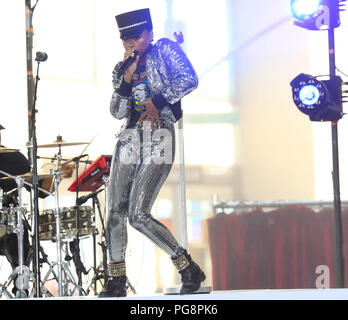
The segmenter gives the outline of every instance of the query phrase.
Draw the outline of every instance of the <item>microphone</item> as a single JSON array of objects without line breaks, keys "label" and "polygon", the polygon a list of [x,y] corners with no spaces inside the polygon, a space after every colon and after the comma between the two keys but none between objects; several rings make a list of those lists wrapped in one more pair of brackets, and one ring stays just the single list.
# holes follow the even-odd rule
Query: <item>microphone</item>
[{"label": "microphone", "polygon": [[104,190],[105,189],[101,189],[101,190],[96,191],[85,196],[82,196],[77,199],[77,204],[75,205],[79,205],[78,206],[83,204],[88,200],[91,198],[95,197],[97,194]]},{"label": "microphone", "polygon": [[121,65],[119,70],[117,74],[117,77],[120,78],[129,67],[136,59],[136,58],[139,53],[137,50],[134,50],[133,55],[128,57]]},{"label": "microphone", "polygon": [[88,154],[86,154],[72,158],[71,162],[72,161],[75,161],[73,162],[80,160],[80,159],[88,156]]},{"label": "microphone", "polygon": [[44,52],[36,52],[36,59],[34,60],[41,62],[43,62],[47,60],[48,59],[48,55]]}]

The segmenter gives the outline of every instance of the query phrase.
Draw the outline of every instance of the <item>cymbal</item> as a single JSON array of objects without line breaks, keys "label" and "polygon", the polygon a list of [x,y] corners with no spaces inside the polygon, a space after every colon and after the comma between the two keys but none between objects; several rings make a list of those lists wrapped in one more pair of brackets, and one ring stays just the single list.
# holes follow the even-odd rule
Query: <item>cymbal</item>
[{"label": "cymbal", "polygon": [[57,140],[49,144],[38,145],[37,147],[40,148],[48,148],[55,147],[72,146],[79,145],[88,144],[88,142],[67,142],[62,139],[62,136],[57,136]]},{"label": "cymbal", "polygon": [[[37,174],[39,180],[49,178],[53,178],[53,174]],[[33,177],[33,174],[32,173],[28,173],[21,176],[27,181],[31,181]]]},{"label": "cymbal", "polygon": [[86,142],[65,142],[61,143],[56,143],[41,145],[36,146],[39,148],[47,148],[56,147],[63,146],[61,147],[68,146],[73,146],[78,145],[89,144]]},{"label": "cymbal", "polygon": [[6,153],[19,152],[19,149],[11,149],[3,147],[0,147],[0,153]]},{"label": "cymbal", "polygon": [[[32,180],[33,174],[29,173],[26,173],[28,174],[20,175],[24,178],[25,182],[26,180],[27,182]],[[37,175],[39,180],[49,178],[54,176],[51,174],[39,174]],[[2,177],[1,179],[0,177],[0,181],[9,180],[15,180],[11,177]]]}]

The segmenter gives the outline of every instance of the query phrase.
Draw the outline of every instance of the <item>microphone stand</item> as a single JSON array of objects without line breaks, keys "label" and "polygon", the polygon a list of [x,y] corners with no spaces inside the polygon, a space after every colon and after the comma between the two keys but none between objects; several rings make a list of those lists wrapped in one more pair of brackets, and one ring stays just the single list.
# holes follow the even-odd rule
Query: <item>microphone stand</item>
[{"label": "microphone stand", "polygon": [[37,109],[36,111],[37,90],[39,78],[39,71],[40,61],[37,61],[37,71],[34,90],[34,95],[32,108],[29,113],[30,119],[30,126],[31,144],[31,156],[33,179],[32,177],[33,192],[34,230],[34,246],[35,250],[34,259],[34,265],[33,267],[35,276],[36,290],[36,297],[41,297],[40,286],[40,261],[39,254],[40,250],[39,233],[39,210],[38,206],[39,190],[39,184],[37,172],[37,148],[36,125],[36,117]]},{"label": "microphone stand", "polygon": [[[33,127],[35,123],[35,102],[36,98],[34,98],[34,84],[32,62],[33,36],[34,33],[32,21],[34,10],[39,0],[37,0],[35,5],[32,8],[31,0],[25,0],[26,31],[26,51],[27,73],[27,87],[28,119],[28,124],[29,144],[31,143],[36,146],[36,139],[33,135],[35,132],[35,128]],[[33,270],[36,276],[36,293],[37,297],[40,297],[40,280],[39,261],[37,253],[37,250],[35,250],[35,258],[33,260]],[[38,193],[37,186],[34,190],[34,196],[36,192],[36,199],[33,204],[32,193],[31,194],[31,206],[34,207],[34,221],[38,215],[38,205],[37,201]],[[36,155],[36,150],[32,149],[34,150],[28,150],[28,157],[32,166],[33,170],[36,170],[36,163],[32,162],[37,159],[32,157]],[[38,239],[35,244],[35,249],[37,249],[38,245]],[[39,221],[35,221],[35,226],[38,226],[38,222]],[[37,228],[37,232],[35,232],[38,236],[38,227]],[[34,151],[35,154],[30,154]],[[37,179],[37,174],[34,178]],[[36,91],[35,94],[36,97]]]}]

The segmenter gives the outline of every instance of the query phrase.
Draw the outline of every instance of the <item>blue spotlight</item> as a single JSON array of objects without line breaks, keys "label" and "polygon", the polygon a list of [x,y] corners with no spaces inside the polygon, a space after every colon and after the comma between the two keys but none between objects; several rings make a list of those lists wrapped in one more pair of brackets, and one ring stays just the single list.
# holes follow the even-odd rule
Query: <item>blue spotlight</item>
[{"label": "blue spotlight", "polygon": [[304,85],[300,90],[298,94],[300,100],[303,104],[307,106],[312,106],[319,102],[320,96],[320,90],[314,85]]},{"label": "blue spotlight", "polygon": [[331,77],[330,80],[319,81],[313,76],[305,74],[301,74],[291,81],[293,100],[298,109],[303,113],[309,116],[311,121],[336,121],[342,118],[343,114],[342,107],[342,79],[338,76]]},{"label": "blue spotlight", "polygon": [[295,0],[291,1],[291,9],[294,17],[299,19],[303,19],[304,17],[313,15],[319,10],[322,0]]},{"label": "blue spotlight", "polygon": [[340,18],[340,12],[343,8],[344,2],[346,0],[291,0],[290,6],[294,20],[294,24],[303,28],[310,30],[327,30],[331,29],[336,28],[341,25]]}]

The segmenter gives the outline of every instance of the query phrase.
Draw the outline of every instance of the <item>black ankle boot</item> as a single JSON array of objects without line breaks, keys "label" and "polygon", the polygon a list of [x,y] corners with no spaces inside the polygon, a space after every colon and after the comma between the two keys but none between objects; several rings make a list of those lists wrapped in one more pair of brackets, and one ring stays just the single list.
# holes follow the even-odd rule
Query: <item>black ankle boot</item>
[{"label": "black ankle boot", "polygon": [[120,276],[118,277],[109,277],[103,289],[100,293],[99,296],[100,298],[111,297],[123,297],[127,296],[126,289],[127,276]]},{"label": "black ankle boot", "polygon": [[126,286],[127,279],[126,272],[126,266],[125,261],[121,261],[114,263],[109,263],[107,267],[108,267],[107,271],[109,276],[107,281],[104,287],[98,297],[124,297],[127,295]]},{"label": "black ankle boot", "polygon": [[206,278],[205,274],[200,268],[192,259],[185,249],[184,254],[175,259],[172,259],[174,264],[178,269],[181,276],[182,282],[183,284],[180,290],[180,295],[188,294],[196,292],[200,288],[201,284]]}]

